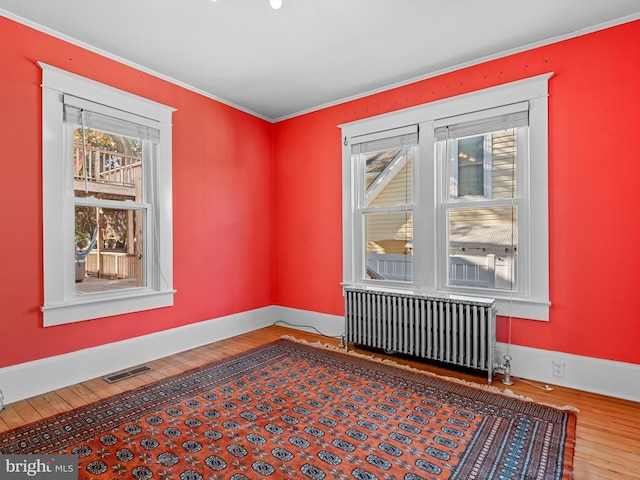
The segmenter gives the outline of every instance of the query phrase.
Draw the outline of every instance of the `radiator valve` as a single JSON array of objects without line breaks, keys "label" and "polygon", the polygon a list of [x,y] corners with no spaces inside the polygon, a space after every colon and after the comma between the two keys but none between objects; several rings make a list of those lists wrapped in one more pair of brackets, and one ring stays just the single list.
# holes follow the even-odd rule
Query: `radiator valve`
[{"label": "radiator valve", "polygon": [[513,385],[514,382],[511,379],[510,365],[512,358],[510,355],[503,355],[504,361],[502,364],[498,364],[498,363],[494,365],[494,370],[503,373],[505,377],[500,381],[506,385]]}]

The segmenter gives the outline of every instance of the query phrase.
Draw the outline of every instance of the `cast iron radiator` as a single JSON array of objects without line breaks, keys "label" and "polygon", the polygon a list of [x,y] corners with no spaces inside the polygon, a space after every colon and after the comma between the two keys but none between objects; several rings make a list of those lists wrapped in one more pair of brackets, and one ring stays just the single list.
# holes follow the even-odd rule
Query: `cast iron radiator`
[{"label": "cast iron radiator", "polygon": [[368,287],[345,286],[345,337],[347,349],[350,342],[363,346],[383,349],[388,352],[405,354],[421,358],[488,372],[488,380],[490,384],[493,376],[496,335],[496,309],[494,300],[450,295],[437,296]]}]

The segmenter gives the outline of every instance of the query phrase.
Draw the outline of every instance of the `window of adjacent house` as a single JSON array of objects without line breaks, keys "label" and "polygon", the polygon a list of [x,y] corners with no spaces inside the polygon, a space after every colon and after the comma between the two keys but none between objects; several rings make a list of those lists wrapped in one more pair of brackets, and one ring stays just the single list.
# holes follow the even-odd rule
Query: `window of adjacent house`
[{"label": "window of adjacent house", "polygon": [[171,114],[173,109],[41,63],[43,73],[43,184],[45,303],[42,308],[45,326],[72,322],[172,305],[171,184]]},{"label": "window of adjacent house", "polygon": [[473,295],[495,298],[500,314],[548,320],[547,92],[548,74],[530,79],[356,122],[343,126],[344,224],[344,282],[444,294]]},{"label": "window of adjacent house", "polygon": [[484,196],[484,180],[485,150],[490,156],[491,152],[490,146],[485,146],[485,141],[489,139],[482,135],[478,135],[473,137],[461,138],[456,140],[450,144],[452,156],[452,170],[451,174],[452,180],[456,181],[451,183],[455,188],[455,196],[459,197],[468,196]]}]

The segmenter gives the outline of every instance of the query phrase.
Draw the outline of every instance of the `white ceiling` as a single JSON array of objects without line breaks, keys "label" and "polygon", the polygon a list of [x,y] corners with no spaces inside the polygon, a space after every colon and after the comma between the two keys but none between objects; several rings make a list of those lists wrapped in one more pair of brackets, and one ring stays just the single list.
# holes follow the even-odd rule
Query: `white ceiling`
[{"label": "white ceiling", "polygon": [[90,48],[269,120],[278,120],[357,96],[528,47],[640,18],[640,0],[285,0],[281,10],[272,10],[266,0],[0,0],[0,14]]}]

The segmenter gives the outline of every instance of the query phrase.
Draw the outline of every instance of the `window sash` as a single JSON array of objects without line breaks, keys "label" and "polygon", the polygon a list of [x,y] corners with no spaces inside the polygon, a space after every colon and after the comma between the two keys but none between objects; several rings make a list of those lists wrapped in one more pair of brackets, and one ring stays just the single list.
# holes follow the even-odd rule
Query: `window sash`
[{"label": "window sash", "polygon": [[[358,260],[359,277],[370,281],[399,282],[413,282],[413,216],[415,173],[418,139],[418,129],[416,124],[410,126],[371,134],[352,139],[351,160],[358,174],[357,199],[359,220],[357,228],[361,254]],[[380,169],[375,179],[369,184],[367,180],[367,159],[374,162],[378,159]],[[389,260],[377,261],[377,250],[394,257],[393,263]],[[385,153],[393,155],[381,160]]]},{"label": "window sash", "polygon": [[[529,191],[523,187],[525,175],[528,169],[528,158],[529,152],[527,140],[529,133],[528,115],[519,115],[519,120],[507,115],[482,119],[482,129],[477,128],[480,124],[475,118],[473,136],[485,136],[484,147],[490,157],[494,156],[492,139],[495,132],[506,130],[512,130],[514,150],[512,176],[505,181],[512,182],[510,196],[495,198],[486,191],[484,196],[460,196],[456,190],[452,191],[449,182],[453,175],[452,169],[458,165],[453,161],[457,156],[457,152],[452,150],[451,145],[457,145],[459,137],[446,137],[436,142],[436,158],[441,188],[437,219],[439,234],[437,259],[438,271],[438,288],[464,292],[484,290],[483,294],[494,294],[502,292],[512,292],[521,296],[527,296],[527,283],[519,280],[518,275],[527,268],[524,262],[527,257],[528,245],[526,236],[518,237],[517,233],[527,231],[524,225],[529,221]],[[491,242],[482,239],[480,231],[469,226],[467,231],[468,247],[473,250],[473,239],[482,244],[477,247],[488,253],[486,269],[482,281],[476,273],[469,275],[466,281],[457,278],[453,281],[455,259],[451,255],[452,250],[451,237],[452,233],[451,212],[474,211],[481,213],[504,211],[504,209],[515,211],[518,215],[512,216],[511,232],[516,234],[511,239],[518,239],[517,244],[499,245],[504,240],[506,226],[500,227],[486,225],[485,230],[493,230],[493,238]],[[488,255],[502,254],[509,266],[509,272],[502,271]],[[476,253],[469,271],[478,272],[486,268],[479,265],[482,255]],[[463,129],[468,123],[462,123],[463,128],[459,130],[463,135],[471,131]],[[490,223],[497,221],[492,215],[488,215],[486,220]],[[484,170],[483,174],[493,177],[493,172]],[[491,190],[500,186],[499,179],[497,184],[491,184]],[[496,276],[490,279],[492,271]],[[514,120],[518,126],[514,128]]]},{"label": "window sash", "polygon": [[[385,211],[380,210],[363,212],[361,216],[361,222],[363,226],[362,249],[363,256],[361,260],[362,264],[361,278],[378,281],[413,283],[413,209],[406,208],[401,210]],[[379,257],[380,253],[376,249],[384,249],[383,257]],[[388,243],[395,243],[391,248]],[[387,235],[390,230],[393,235]]]},{"label": "window sash", "polygon": [[[152,210],[149,205],[132,205],[128,202],[113,202],[107,203],[99,202],[82,202],[83,205],[76,203],[74,210],[76,213],[79,207],[84,207],[100,209],[100,213],[96,212],[95,216],[94,235],[93,243],[76,258],[76,263],[80,262],[83,274],[88,265],[87,261],[94,252],[98,257],[89,263],[98,271],[104,273],[108,276],[113,275],[117,278],[106,283],[92,283],[90,288],[83,288],[83,284],[78,282],[77,275],[74,291],[76,299],[90,295],[94,297],[110,293],[116,290],[144,288],[154,288],[149,283],[149,273],[150,249],[146,242],[150,237],[148,233],[148,226],[152,221]],[[106,216],[113,218],[114,213],[127,223],[127,227],[132,228],[127,233],[122,246],[105,247],[97,243],[97,240],[106,241],[97,230],[101,222],[101,217]],[[92,233],[85,230],[86,235]]]},{"label": "window sash", "polygon": [[473,207],[457,205],[446,208],[443,214],[445,236],[444,241],[446,251],[443,253],[448,264],[446,269],[444,285],[448,288],[457,288],[471,290],[484,289],[509,292],[518,292],[518,218],[518,204],[489,207],[485,205]]}]

